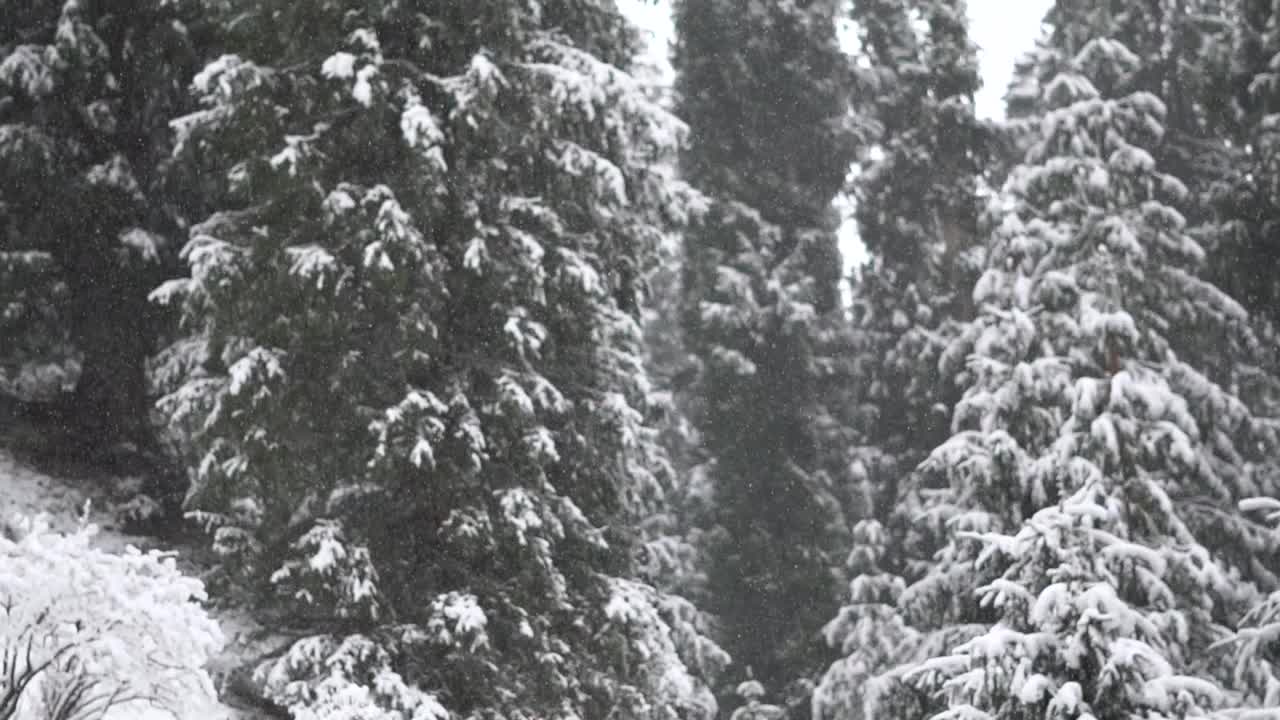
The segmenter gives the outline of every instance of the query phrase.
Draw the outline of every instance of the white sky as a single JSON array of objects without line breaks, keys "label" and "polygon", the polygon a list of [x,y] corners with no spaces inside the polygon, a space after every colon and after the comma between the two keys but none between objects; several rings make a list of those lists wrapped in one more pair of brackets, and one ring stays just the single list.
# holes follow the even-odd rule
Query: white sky
[{"label": "white sky", "polygon": [[[976,99],[978,115],[987,118],[998,118],[1003,116],[1003,95],[1010,78],[1015,60],[1032,47],[1039,34],[1039,24],[1052,0],[969,0],[968,6],[971,23],[971,37],[979,47],[984,86]],[[669,0],[618,0],[621,10],[650,34],[650,49],[655,58],[662,58],[673,36]]]},{"label": "white sky", "polygon": [[[990,119],[1003,119],[1004,109],[1003,97],[1017,58],[1032,48],[1039,35],[1040,23],[1052,0],[968,0],[971,39],[978,45],[984,87],[975,98],[977,115]],[[671,71],[666,55],[674,33],[670,12],[670,0],[617,0],[622,11],[649,34],[650,54],[670,76]],[[840,230],[840,243],[847,271],[864,260],[865,253],[857,237],[855,224],[847,221]]]},{"label": "white sky", "polygon": [[1004,113],[1003,96],[1012,74],[1014,64],[1018,57],[1031,49],[1039,35],[1040,22],[1050,5],[1051,0],[969,0],[970,37],[979,47],[984,87],[976,97],[977,114],[985,118],[1002,118]]}]

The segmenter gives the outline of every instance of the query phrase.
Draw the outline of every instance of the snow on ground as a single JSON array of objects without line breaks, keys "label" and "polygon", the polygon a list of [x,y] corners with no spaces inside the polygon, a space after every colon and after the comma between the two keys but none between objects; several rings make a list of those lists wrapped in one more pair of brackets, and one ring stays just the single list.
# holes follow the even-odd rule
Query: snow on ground
[{"label": "snow on ground", "polygon": [[20,461],[8,450],[0,448],[0,522],[7,522],[16,514],[33,516],[44,512],[49,518],[51,529],[66,533],[76,528],[85,510],[85,502],[90,500],[89,519],[101,528],[97,536],[98,546],[118,553],[131,544],[143,549],[155,548],[155,542],[148,538],[129,535],[121,531],[116,523],[105,512],[108,506],[106,493],[91,493],[78,483],[67,479],[50,476]]},{"label": "snow on ground", "polygon": [[[95,538],[97,546],[112,552],[121,552],[130,545],[146,550],[160,547],[157,539],[125,533],[111,516],[107,484],[97,479],[59,477],[39,470],[24,462],[7,449],[0,447],[0,531],[16,513],[30,516],[42,513],[47,514],[52,529],[63,532],[75,530],[84,514],[86,501],[90,501],[88,520],[101,528]],[[211,608],[211,612],[219,622],[228,642],[227,648],[210,663],[209,670],[217,684],[242,662],[241,657],[252,657],[263,641],[262,627],[253,621],[250,613],[242,609]],[[270,716],[246,709],[224,706],[182,708],[178,720],[256,720]],[[122,706],[107,715],[104,720],[175,720],[172,713],[151,708],[135,706]],[[190,573],[198,572],[199,566],[183,548],[176,548],[179,562]]]}]

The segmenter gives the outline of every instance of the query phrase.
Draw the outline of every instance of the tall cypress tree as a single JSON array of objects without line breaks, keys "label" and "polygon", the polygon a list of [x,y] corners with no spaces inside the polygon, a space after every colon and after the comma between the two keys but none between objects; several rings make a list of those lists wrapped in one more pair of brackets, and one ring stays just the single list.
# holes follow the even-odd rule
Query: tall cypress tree
[{"label": "tall cypress tree", "polygon": [[[860,32],[861,52],[875,80],[880,153],[855,182],[858,228],[871,260],[854,279],[853,303],[861,397],[862,436],[856,462],[855,491],[861,499],[847,569],[855,576],[847,607],[865,604],[864,587],[878,577],[914,577],[910,530],[916,523],[911,471],[948,435],[949,413],[962,391],[947,362],[946,349],[973,315],[970,290],[981,269],[985,245],[979,240],[980,190],[987,167],[996,150],[996,131],[974,115],[973,96],[980,86],[975,47],[968,40],[966,3],[953,0],[887,0],[855,4],[853,19]],[[868,673],[893,662],[901,635],[893,617],[867,616],[856,637],[838,637],[842,657],[826,671],[819,692],[821,711],[830,714],[835,706],[856,707]]]},{"label": "tall cypress tree", "polygon": [[858,375],[866,379],[870,422],[865,429],[866,440],[880,460],[888,460],[879,494],[891,506],[896,500],[891,480],[902,469],[909,469],[946,435],[946,413],[958,394],[938,368],[940,357],[956,324],[972,315],[969,292],[980,266],[982,247],[977,241],[982,176],[994,150],[995,132],[974,114],[973,96],[980,87],[976,49],[968,39],[966,4],[958,0],[888,1],[855,4],[853,20],[860,29],[862,52],[875,78],[880,153],[855,183],[859,235],[871,259],[855,278],[853,300],[855,327],[863,353]]},{"label": "tall cypress tree", "polygon": [[209,4],[229,26],[228,53],[194,79],[202,108],[177,121],[179,160],[219,179],[212,215],[194,227],[184,252],[192,276],[159,287],[155,300],[180,305],[186,335],[157,362],[156,381],[169,391],[162,403],[194,468],[188,507],[211,529],[227,575],[256,592],[256,607],[282,609],[309,634],[256,674],[266,696],[301,717],[328,717],[340,707],[364,717],[587,718],[710,718],[716,709],[705,687],[724,655],[697,632],[692,606],[637,580],[638,519],[661,508],[665,486],[654,429],[643,422],[651,391],[640,354],[640,281],[651,268],[661,232],[696,208],[695,195],[661,169],[685,130],[624,71],[634,54],[634,36],[611,2],[483,2],[433,4],[344,0],[234,1]]},{"label": "tall cypress tree", "polygon": [[[103,2],[20,2],[6,3],[0,30],[0,308],[0,390],[36,399],[58,399],[77,439],[95,444],[146,439],[149,406],[145,381],[145,360],[155,351],[163,320],[145,298],[154,285],[178,271],[176,240],[190,204],[166,166],[171,145],[168,121],[189,106],[186,91],[208,41],[195,3],[154,1],[121,5]],[[75,386],[69,397],[59,397],[63,382]]]},{"label": "tall cypress tree", "polygon": [[691,125],[691,140],[682,165],[686,178],[711,198],[708,214],[685,234],[683,323],[689,345],[699,362],[694,420],[707,457],[714,531],[709,560],[710,610],[719,616],[725,644],[743,674],[747,668],[774,693],[794,678],[813,677],[826,656],[816,632],[835,606],[834,572],[845,552],[847,528],[837,486],[846,470],[849,436],[833,386],[843,329],[837,308],[840,267],[832,206],[859,143],[849,111],[851,68],[836,39],[836,2],[764,3],[753,0],[717,0],[676,3],[677,112]]}]

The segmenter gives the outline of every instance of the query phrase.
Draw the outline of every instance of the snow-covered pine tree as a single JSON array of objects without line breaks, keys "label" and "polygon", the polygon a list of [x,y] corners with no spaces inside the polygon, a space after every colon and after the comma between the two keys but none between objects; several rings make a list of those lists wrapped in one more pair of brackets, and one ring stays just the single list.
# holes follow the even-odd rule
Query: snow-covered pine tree
[{"label": "snow-covered pine tree", "polygon": [[[876,89],[875,116],[879,122],[878,155],[856,180],[859,236],[876,262],[873,275],[886,284],[910,289],[937,308],[931,315],[956,316],[968,305],[967,290],[978,273],[965,253],[972,251],[981,206],[977,196],[982,173],[991,150],[991,127],[974,115],[973,96],[981,86],[976,49],[969,39],[965,0],[881,0],[854,5],[852,20],[859,29],[861,53],[870,67]],[[902,310],[911,318],[918,312],[915,302]]]},{"label": "snow-covered pine tree", "polygon": [[974,116],[973,95],[980,86],[975,49],[968,39],[965,3],[952,0],[886,0],[854,4],[853,19],[860,32],[861,51],[875,78],[880,153],[856,180],[858,230],[871,259],[854,279],[853,302],[860,385],[868,390],[862,406],[862,446],[854,466],[856,489],[862,500],[847,567],[854,577],[845,613],[864,612],[857,630],[840,639],[842,657],[826,672],[818,695],[825,704],[856,705],[867,673],[896,663],[903,627],[895,615],[878,611],[872,597],[884,600],[911,578],[915,568],[903,545],[915,520],[910,487],[909,474],[948,434],[950,410],[962,392],[940,365],[944,350],[973,312],[968,298],[982,266],[983,247],[978,241],[982,175],[995,151],[995,131]]},{"label": "snow-covered pine tree", "polygon": [[1238,10],[1235,0],[1182,0],[1141,5],[1113,3],[1102,0],[1055,1],[1048,9],[1042,23],[1043,32],[1034,49],[1018,62],[1006,98],[1009,118],[1037,117],[1047,109],[1044,90],[1062,72],[1069,69],[1076,50],[1090,39],[1104,34],[1124,42],[1138,63],[1127,80],[1133,88],[1163,95],[1177,95],[1177,102],[1167,106],[1166,133],[1186,131],[1210,123],[1212,118],[1230,114],[1229,86],[1222,83],[1231,57],[1232,33]]},{"label": "snow-covered pine tree", "polygon": [[63,404],[73,420],[78,441],[142,439],[149,419],[145,380],[145,359],[154,351],[162,321],[147,301],[148,291],[178,269],[174,239],[179,227],[181,198],[164,166],[170,149],[168,121],[188,106],[186,88],[199,63],[200,25],[193,3],[150,0],[117,7],[105,2],[18,1],[6,3],[0,25],[0,309],[0,391],[40,400],[59,398],[64,386],[75,386]]},{"label": "snow-covered pine tree", "polygon": [[827,629],[834,640],[853,640],[870,611],[902,623],[898,641],[915,650],[901,664],[869,677],[857,704],[819,703],[818,717],[1071,718],[1190,717],[1233,702],[1228,675],[1206,652],[1231,629],[1261,590],[1275,587],[1275,542],[1233,509],[1239,499],[1275,492],[1270,476],[1253,463],[1278,449],[1274,422],[1252,416],[1241,399],[1174,352],[1170,335],[1220,325],[1231,350],[1251,344],[1246,313],[1236,302],[1195,274],[1204,257],[1176,207],[1188,196],[1183,182],[1159,170],[1149,150],[1163,136],[1164,103],[1148,92],[1123,92],[1141,61],[1117,40],[1085,39],[1064,72],[1046,86],[1039,140],[1005,185],[986,271],[973,291],[979,314],[947,354],[968,390],[953,414],[953,437],[935,450],[919,471],[916,541],[934,562],[928,573],[905,589],[865,587],[862,608],[851,607]]},{"label": "snow-covered pine tree", "polygon": [[[686,179],[711,196],[711,209],[685,236],[682,315],[688,346],[698,360],[694,423],[709,461],[705,468],[712,495],[712,539],[708,561],[712,611],[722,623],[724,642],[739,670],[736,680],[746,680],[748,667],[770,694],[781,693],[791,680],[816,676],[828,658],[817,631],[836,606],[835,573],[847,548],[847,527],[839,493],[851,443],[841,393],[848,380],[838,369],[847,334],[838,306],[839,257],[832,204],[861,141],[849,107],[851,68],[836,39],[837,2],[770,3],[748,0],[676,2],[677,111],[691,126],[691,142],[682,164]],[[797,703],[808,693],[799,684],[791,695]]]},{"label": "snow-covered pine tree", "polygon": [[[1280,590],[1274,590],[1267,595],[1259,599],[1240,621],[1235,634],[1219,643],[1219,649],[1226,650],[1225,657],[1237,694],[1237,705],[1241,708],[1263,709],[1273,713],[1280,705],[1280,658],[1276,654],[1277,641],[1280,637]],[[1280,502],[1274,495],[1244,499],[1239,505],[1241,510],[1255,517],[1261,526],[1280,526]]]},{"label": "snow-covered pine tree", "polygon": [[852,287],[855,327],[863,354],[858,373],[873,411],[864,433],[878,460],[867,459],[864,464],[881,465],[882,496],[890,508],[896,502],[892,479],[900,468],[911,468],[947,436],[947,416],[958,395],[937,365],[956,323],[972,316],[968,295],[981,267],[981,246],[976,242],[981,204],[979,192],[983,169],[992,154],[994,135],[990,127],[974,116],[973,95],[980,86],[975,48],[968,39],[965,2],[957,0],[889,0],[855,5],[852,19],[860,29],[861,45],[878,87],[876,114],[880,126],[879,155],[855,181],[858,232],[871,259],[859,272]]},{"label": "snow-covered pine tree", "polygon": [[[1243,303],[1268,335],[1270,350],[1275,353],[1275,332],[1280,323],[1280,286],[1271,270],[1280,259],[1280,243],[1276,243],[1276,197],[1280,168],[1280,79],[1275,61],[1280,55],[1280,13],[1274,3],[1255,0],[1240,0],[1235,34],[1231,86],[1234,91],[1239,150],[1234,175],[1225,183],[1218,198],[1221,211],[1228,220],[1228,231],[1209,259],[1213,277]],[[1243,618],[1234,637],[1223,643],[1234,678],[1245,697],[1242,704],[1265,708],[1280,708],[1280,658],[1276,654],[1277,633],[1280,629],[1280,592],[1274,591],[1259,601]],[[1280,525],[1275,489],[1261,497],[1245,499],[1240,507],[1272,527]]]},{"label": "snow-covered pine tree", "polygon": [[[1033,51],[1019,63],[1006,98],[1010,118],[1037,118],[1044,110],[1042,89],[1066,67],[1075,51],[1086,39],[1104,34],[1125,44],[1138,59],[1139,66],[1128,80],[1132,90],[1144,90],[1166,99],[1165,139],[1152,152],[1167,170],[1185,180],[1194,194],[1207,191],[1207,185],[1221,176],[1235,122],[1230,77],[1233,43],[1240,21],[1241,3],[1234,0],[1182,0],[1141,5],[1091,2],[1054,2],[1044,18],[1045,31]],[[1198,218],[1188,217],[1195,227]],[[1196,187],[1203,180],[1205,188]]]},{"label": "snow-covered pine tree", "polygon": [[[1137,65],[1126,81],[1129,91],[1148,91],[1165,100],[1167,110],[1162,141],[1149,149],[1159,166],[1188,185],[1189,197],[1181,206],[1190,232],[1208,253],[1210,278],[1241,302],[1255,292],[1246,272],[1228,270],[1250,245],[1245,228],[1257,206],[1242,182],[1240,168],[1248,166],[1248,134],[1244,132],[1236,96],[1240,83],[1240,68],[1233,70],[1233,48],[1247,32],[1244,18],[1258,13],[1233,0],[1183,0],[1145,5],[1095,2],[1055,2],[1045,17],[1046,32],[1031,55],[1022,62],[1008,97],[1010,116],[1034,122],[1045,111],[1042,89],[1054,79],[1086,38],[1105,35],[1123,43],[1135,55]],[[1230,365],[1233,359],[1204,359],[1205,369],[1216,374],[1215,362]],[[1262,303],[1246,304],[1251,313]]]},{"label": "snow-covered pine tree", "polygon": [[663,459],[652,429],[641,422],[650,390],[639,350],[640,280],[651,266],[662,229],[700,209],[699,196],[661,170],[685,131],[680,122],[649,100],[625,69],[634,54],[634,34],[609,1],[420,3],[319,0],[279,2],[209,2],[228,26],[227,53],[195,76],[201,109],[177,121],[179,161],[224,179],[212,216],[194,227],[184,254],[192,274],[155,291],[156,302],[180,304],[186,333],[157,363],[156,380],[169,391],[162,402],[195,467],[189,506],[209,526],[226,567],[258,589],[272,587],[292,620],[312,633],[257,673],[267,696],[302,717],[473,718],[711,718],[716,710],[706,685],[726,656],[696,631],[692,606],[636,580],[636,520],[662,504]]}]

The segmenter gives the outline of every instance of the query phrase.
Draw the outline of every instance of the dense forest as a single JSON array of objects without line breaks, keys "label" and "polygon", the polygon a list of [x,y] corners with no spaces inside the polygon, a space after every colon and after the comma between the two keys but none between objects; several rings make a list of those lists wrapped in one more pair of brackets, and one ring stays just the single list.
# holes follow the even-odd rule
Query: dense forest
[{"label": "dense forest", "polygon": [[[212,559],[198,579],[166,553],[95,549],[90,528],[56,533],[42,518],[5,518],[0,531],[0,720],[142,717],[138,703],[197,719],[193,697],[238,694],[267,716],[315,720],[1258,720],[1280,716],[1280,5],[1270,0],[1056,0],[1014,74],[1001,122],[974,113],[981,77],[964,0],[673,0],[672,82],[647,59],[643,35],[611,0],[3,0],[0,4],[0,417],[39,431],[29,451],[139,475],[117,509],[135,527]],[[242,607],[290,641],[233,669],[234,683],[214,683],[206,665],[223,642],[214,607]],[[868,259],[846,274],[838,232],[852,223]]]}]

